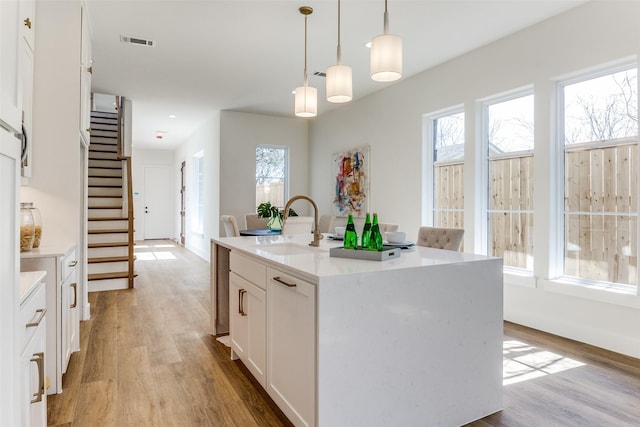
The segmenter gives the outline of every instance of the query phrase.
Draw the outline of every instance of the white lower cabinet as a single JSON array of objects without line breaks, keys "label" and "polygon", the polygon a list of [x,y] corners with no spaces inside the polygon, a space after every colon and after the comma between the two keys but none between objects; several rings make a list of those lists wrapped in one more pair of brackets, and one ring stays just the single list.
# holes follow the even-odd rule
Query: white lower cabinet
[{"label": "white lower cabinet", "polygon": [[[72,267],[60,287],[62,311],[61,309],[62,347],[62,366],[63,372],[66,372],[69,362],[72,353],[79,350],[79,313],[80,309],[78,303],[77,269]],[[66,263],[73,263],[78,261],[67,259]]]},{"label": "white lower cabinet", "polygon": [[232,251],[230,255],[229,296],[229,308],[231,352],[232,359],[240,359],[295,426],[315,426],[316,372],[315,352],[316,348],[315,294],[316,288],[313,284],[268,266],[256,260]]},{"label": "white lower cabinet", "polygon": [[45,388],[46,318],[46,303],[44,282],[40,281],[35,287],[34,291],[21,303],[18,328],[21,339],[20,374],[20,417],[22,426],[47,426],[47,412]]},{"label": "white lower cabinet", "polygon": [[266,292],[233,272],[230,275],[230,325],[231,337],[232,359],[240,358],[246,366],[263,387],[265,386],[266,348]]},{"label": "white lower cabinet", "polygon": [[46,271],[47,275],[44,280],[46,284],[48,320],[47,325],[47,355],[45,367],[45,374],[50,378],[51,386],[45,393],[49,394],[62,393],[62,375],[66,372],[71,354],[80,350],[79,333],[80,306],[78,298],[77,262],[76,246],[74,245],[61,250],[57,248],[51,250],[47,248],[41,248],[21,254],[21,271]]},{"label": "white lower cabinet", "polygon": [[316,287],[312,284],[273,268],[267,268],[267,392],[280,408],[296,426],[315,426],[316,368],[315,357],[316,350],[315,303],[315,291]]}]

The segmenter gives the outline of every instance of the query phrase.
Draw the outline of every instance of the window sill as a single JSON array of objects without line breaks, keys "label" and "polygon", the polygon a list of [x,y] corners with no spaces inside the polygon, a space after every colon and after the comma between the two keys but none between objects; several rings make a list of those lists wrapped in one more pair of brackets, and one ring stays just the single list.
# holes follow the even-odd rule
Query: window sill
[{"label": "window sill", "polygon": [[524,270],[505,269],[503,273],[504,281],[505,284],[512,285],[529,288],[536,288],[536,279],[531,272]]},{"label": "window sill", "polygon": [[592,284],[580,282],[574,280],[561,278],[552,280],[542,279],[538,280],[541,288],[549,292],[572,296],[605,303],[638,309],[640,309],[640,296],[631,291],[613,288],[604,284]]}]

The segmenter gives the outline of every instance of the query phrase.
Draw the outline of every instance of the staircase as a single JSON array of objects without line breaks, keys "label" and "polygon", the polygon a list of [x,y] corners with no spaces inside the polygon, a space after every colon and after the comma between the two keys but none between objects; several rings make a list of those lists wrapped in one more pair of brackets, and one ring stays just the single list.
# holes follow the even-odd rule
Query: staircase
[{"label": "staircase", "polygon": [[126,198],[127,188],[126,183],[127,173],[125,169],[126,161],[120,158],[118,146],[118,113],[95,112],[91,113],[91,133],[89,150],[88,179],[88,278],[89,292],[132,288],[133,286],[133,231],[130,225],[128,202]]}]

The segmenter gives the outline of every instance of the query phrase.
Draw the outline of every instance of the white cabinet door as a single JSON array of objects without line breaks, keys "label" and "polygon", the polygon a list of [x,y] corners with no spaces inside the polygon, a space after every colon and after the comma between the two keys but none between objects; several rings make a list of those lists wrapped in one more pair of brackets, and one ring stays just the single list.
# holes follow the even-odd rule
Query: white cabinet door
[{"label": "white cabinet door", "polygon": [[20,411],[21,419],[19,424],[23,426],[47,426],[46,411],[45,377],[46,331],[47,314],[46,305],[46,292],[44,284],[41,279],[33,288],[20,304],[19,316],[16,326],[20,344]]},{"label": "white cabinet door", "polygon": [[22,119],[22,100],[20,66],[19,68],[20,48],[22,39],[21,34],[20,4],[16,1],[0,1],[0,50],[2,57],[0,61],[0,119],[12,128],[14,132],[20,132]]},{"label": "white cabinet door", "polygon": [[45,367],[44,362],[45,358],[46,336],[45,332],[46,316],[41,321],[35,334],[21,356],[21,379],[22,383],[21,390],[21,425],[34,427],[39,426],[43,427],[47,425],[46,404],[47,398],[45,392]]},{"label": "white cabinet door", "polygon": [[315,392],[316,388],[315,339],[315,286],[300,279],[268,267],[267,274],[267,335],[268,339],[267,352],[267,392],[295,426],[315,426]]},{"label": "white cabinet door", "polygon": [[[18,215],[19,193],[19,170],[20,144],[19,140],[6,130],[0,127],[0,201],[0,246],[0,326],[0,342],[2,346],[0,357],[0,412],[2,419],[0,423],[15,426],[18,414],[16,412],[17,405],[15,389],[18,385],[18,369],[20,350],[19,345],[16,341],[16,334],[14,328],[6,325],[14,325],[15,317],[18,313],[19,263],[19,219]],[[4,6],[6,2],[0,1],[0,12],[4,14]],[[4,33],[4,28],[0,26],[0,33]]]},{"label": "white cabinet door", "polygon": [[25,40],[21,43],[20,58],[22,70],[22,106],[23,110],[22,117],[22,132],[26,142],[22,156],[22,176],[28,178],[32,176],[32,172],[33,122],[33,81],[34,59],[34,52]]},{"label": "white cabinet door", "polygon": [[230,276],[230,330],[232,353],[232,359],[240,358],[246,366],[264,388],[265,385],[266,349],[266,292],[232,272]]},{"label": "white cabinet door", "polygon": [[[70,358],[72,353],[79,350],[79,313],[77,283],[77,274],[75,265],[65,279],[61,286],[61,294],[62,298],[61,307],[62,311],[61,315],[62,329],[62,373],[66,372]],[[75,260],[69,261],[69,256],[62,262],[72,263],[76,262]]]},{"label": "white cabinet door", "polygon": [[86,143],[89,144],[90,138],[89,132],[90,128],[91,96],[92,58],[91,60],[91,44],[89,28],[89,22],[85,6],[82,7],[81,20],[81,33],[82,37],[81,42],[81,64],[80,103],[80,130],[81,134],[84,138]]}]

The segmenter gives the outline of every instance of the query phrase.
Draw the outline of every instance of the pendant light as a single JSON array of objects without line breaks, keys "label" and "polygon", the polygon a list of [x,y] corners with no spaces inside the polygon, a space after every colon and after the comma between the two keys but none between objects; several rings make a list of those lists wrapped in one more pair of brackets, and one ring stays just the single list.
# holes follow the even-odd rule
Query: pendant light
[{"label": "pendant light", "polygon": [[328,102],[341,103],[351,101],[352,97],[352,71],[351,67],[341,64],[341,55],[340,30],[341,22],[340,18],[341,2],[338,0],[338,33],[337,56],[337,64],[333,66],[328,67],[326,71],[326,94]]},{"label": "pendant light", "polygon": [[384,34],[374,37],[371,43],[370,60],[370,72],[372,80],[383,82],[388,82],[396,80],[400,78],[402,74],[402,39],[399,37],[388,32],[388,21],[387,0],[385,0],[384,25]]},{"label": "pendant light", "polygon": [[306,6],[299,7],[299,11],[304,17],[305,21],[304,44],[304,81],[303,86],[295,88],[295,115],[299,117],[315,117],[317,114],[317,89],[313,87],[308,86],[307,63],[307,18],[313,11],[312,7]]}]

